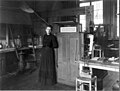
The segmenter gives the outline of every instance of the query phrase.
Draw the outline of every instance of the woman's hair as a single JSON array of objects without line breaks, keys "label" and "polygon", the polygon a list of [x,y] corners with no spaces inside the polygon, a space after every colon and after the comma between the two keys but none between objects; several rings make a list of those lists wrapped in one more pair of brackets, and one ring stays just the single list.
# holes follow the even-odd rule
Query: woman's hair
[{"label": "woman's hair", "polygon": [[46,29],[48,27],[50,27],[52,32],[53,26],[51,25],[47,25]]}]

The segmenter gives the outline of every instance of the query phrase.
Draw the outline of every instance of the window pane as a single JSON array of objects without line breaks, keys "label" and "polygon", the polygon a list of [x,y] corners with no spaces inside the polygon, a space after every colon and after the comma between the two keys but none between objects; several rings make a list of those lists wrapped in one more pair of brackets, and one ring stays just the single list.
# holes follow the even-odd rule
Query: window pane
[{"label": "window pane", "polygon": [[97,10],[95,11],[94,12],[94,19],[103,19],[103,10]]},{"label": "window pane", "polygon": [[103,9],[103,1],[101,0],[102,1],[98,1],[92,2],[92,5],[94,5],[94,10],[101,9]]},{"label": "window pane", "polygon": [[103,23],[103,19],[94,19],[94,23],[97,24],[102,24]]},{"label": "window pane", "polygon": [[[103,0],[99,1],[96,1],[92,2],[92,5],[94,5],[94,24],[103,24]],[[85,29],[86,27],[86,16],[84,15],[80,15],[80,23],[82,23],[83,29],[83,30],[87,30]],[[86,6],[90,6],[90,2],[86,2],[84,3],[80,3],[80,7]]]},{"label": "window pane", "polygon": [[86,15],[80,15],[80,22],[82,25],[82,31],[84,32],[86,29]]},{"label": "window pane", "polygon": [[101,0],[102,1],[98,1],[92,2],[92,5],[94,5],[94,24],[102,24],[103,22],[103,1]]}]

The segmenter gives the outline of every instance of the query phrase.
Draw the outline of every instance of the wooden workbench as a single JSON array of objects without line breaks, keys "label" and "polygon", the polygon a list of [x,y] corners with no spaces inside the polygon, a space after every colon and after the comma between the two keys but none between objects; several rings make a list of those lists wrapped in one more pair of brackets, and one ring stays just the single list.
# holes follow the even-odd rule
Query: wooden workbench
[{"label": "wooden workbench", "polygon": [[105,70],[117,72],[119,72],[119,64],[113,64],[109,62],[103,63],[104,62],[100,62],[96,60],[89,60],[88,62],[78,61],[79,65],[79,69],[81,70],[83,66],[84,66],[92,68]]},{"label": "wooden workbench", "polygon": [[100,62],[96,60],[88,60],[88,62],[78,61],[77,62],[79,66],[79,76],[80,74],[83,69],[83,67],[88,67],[92,70],[92,74],[96,76],[97,76],[98,80],[97,83],[98,87],[97,85],[98,90],[102,90],[103,88],[103,81],[104,77],[108,74],[107,71],[110,71],[119,72],[119,64],[112,64],[109,62],[104,63],[106,62],[102,63],[104,62]]},{"label": "wooden workbench", "polygon": [[[0,78],[5,77],[9,76],[7,75],[12,75],[16,74],[16,73],[18,69],[18,60],[16,55],[15,48],[7,48],[5,49],[0,49]],[[42,45],[40,46],[35,47],[36,54],[36,58],[39,62],[40,58],[40,53],[39,53],[41,49]],[[32,48],[28,47],[22,47],[24,48],[19,48],[18,50],[19,52],[24,51],[22,52],[27,51]]]}]

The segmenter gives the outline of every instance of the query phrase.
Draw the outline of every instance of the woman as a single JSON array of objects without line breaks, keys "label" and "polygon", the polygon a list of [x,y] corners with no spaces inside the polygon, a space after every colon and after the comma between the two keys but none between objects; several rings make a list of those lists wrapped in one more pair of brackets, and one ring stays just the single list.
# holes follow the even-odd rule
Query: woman
[{"label": "woman", "polygon": [[58,43],[56,38],[52,33],[51,35],[52,26],[47,26],[46,29],[46,33],[43,38],[43,45],[41,55],[41,60],[39,72],[39,81],[41,85],[53,85],[57,83],[56,71],[55,62],[55,57],[54,48],[57,48],[58,47]]}]

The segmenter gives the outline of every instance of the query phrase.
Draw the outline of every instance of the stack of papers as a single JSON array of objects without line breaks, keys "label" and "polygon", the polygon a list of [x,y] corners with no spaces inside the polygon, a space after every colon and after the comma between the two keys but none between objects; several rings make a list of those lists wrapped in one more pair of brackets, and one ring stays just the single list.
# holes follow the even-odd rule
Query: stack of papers
[{"label": "stack of papers", "polygon": [[90,60],[96,61],[99,60],[100,57],[95,57]]}]

